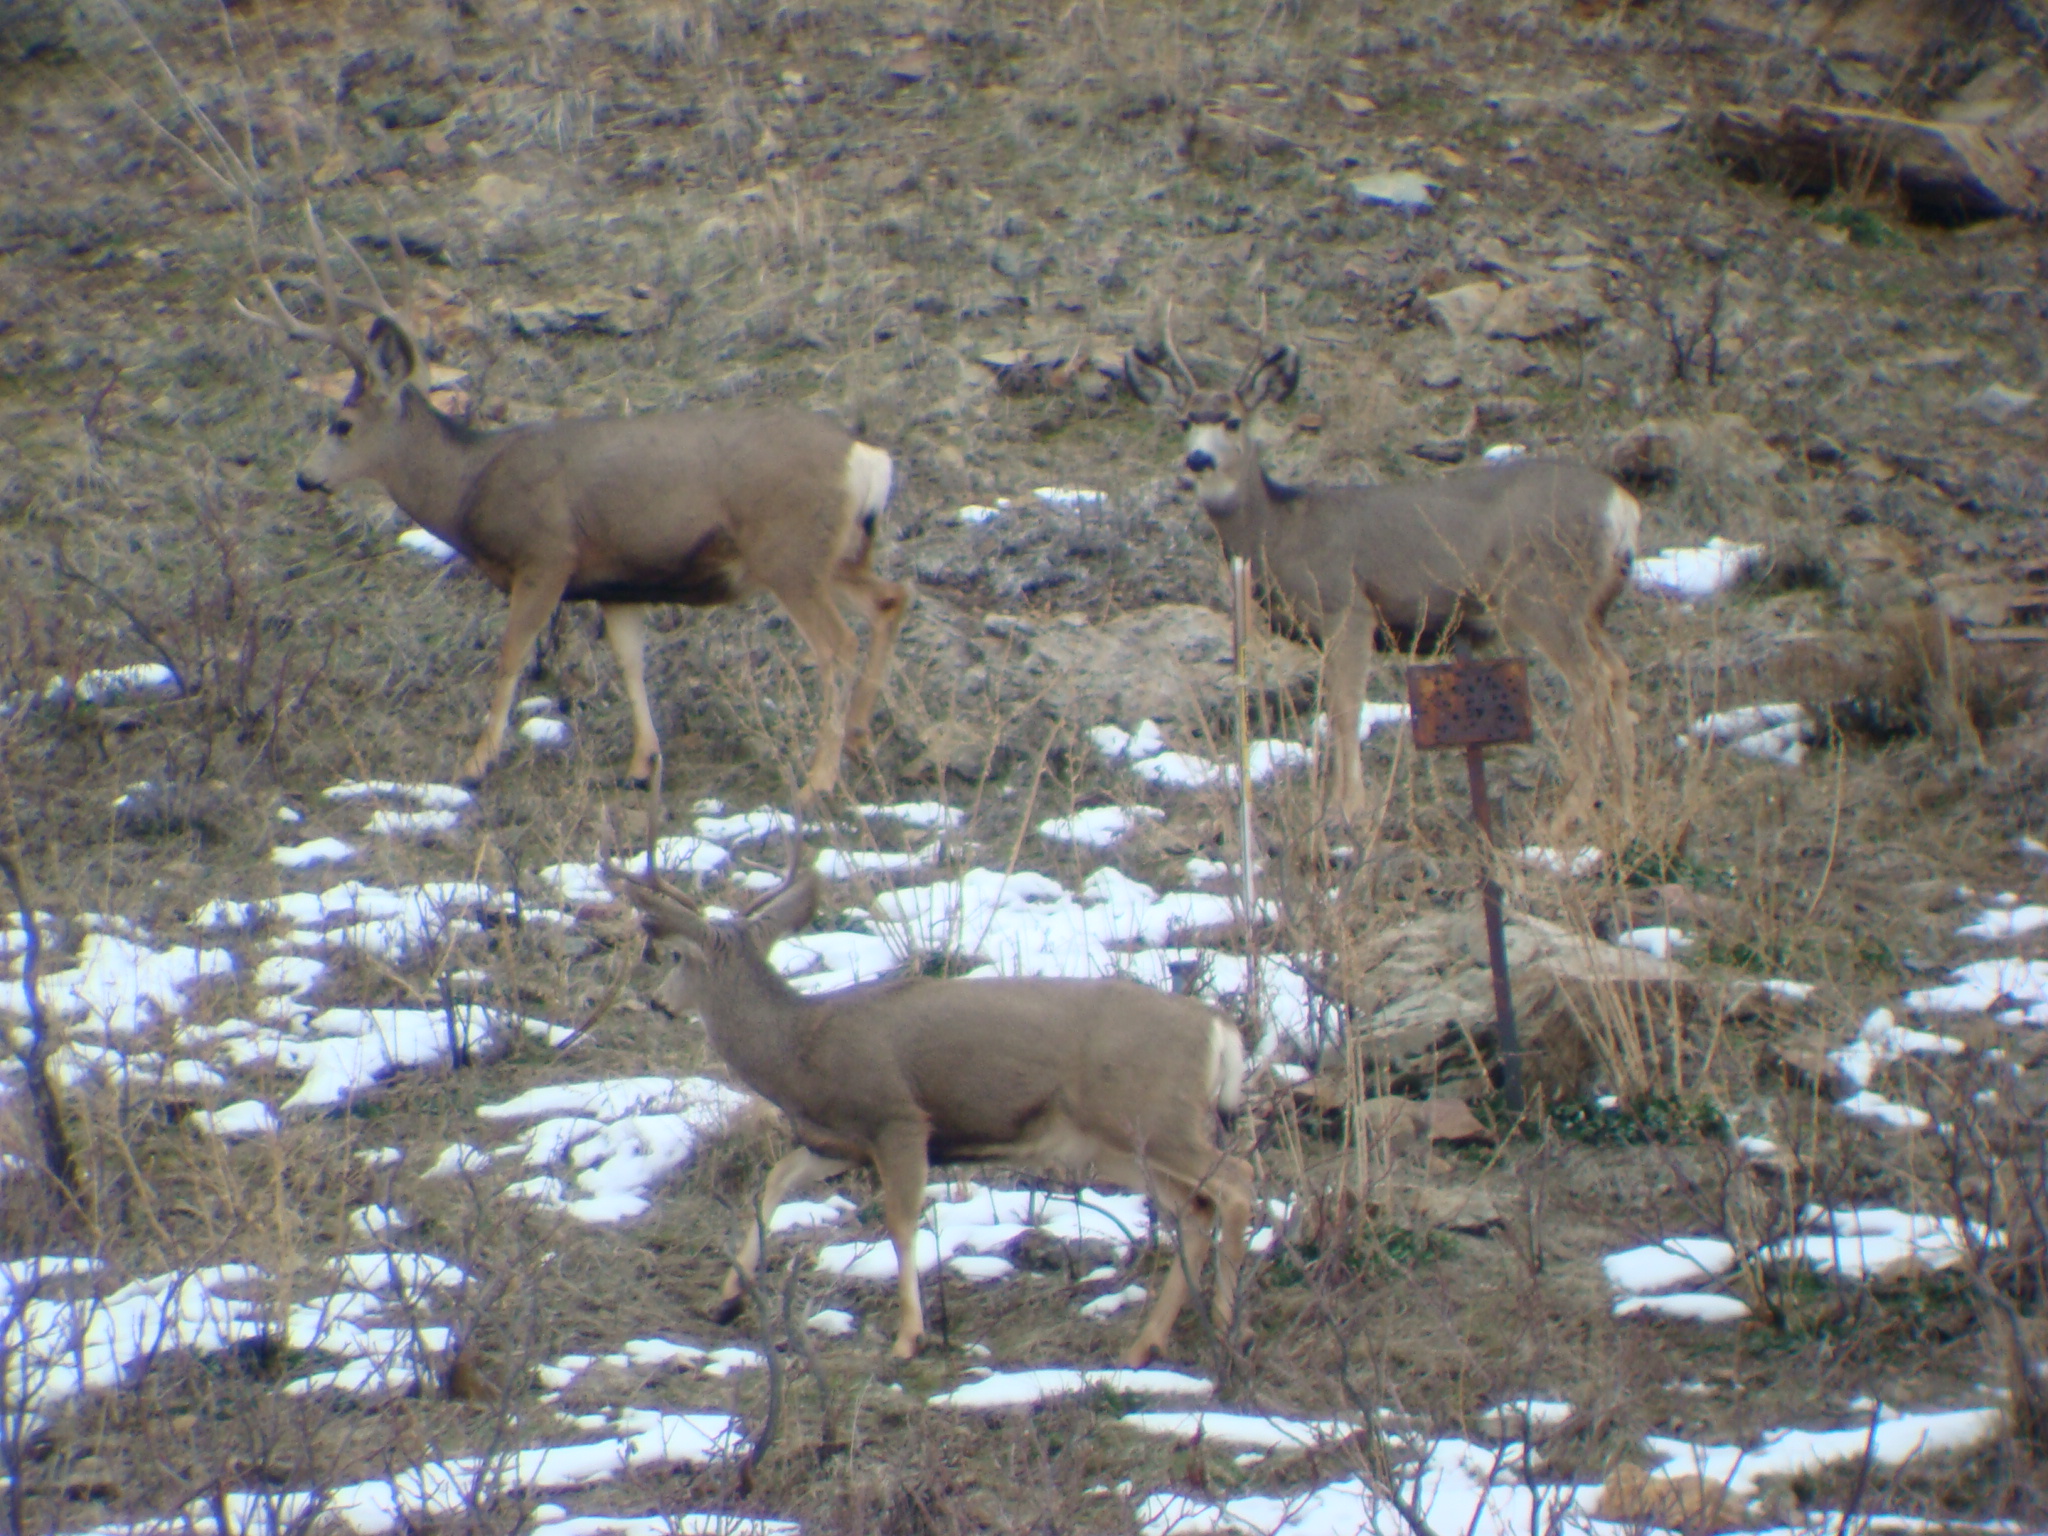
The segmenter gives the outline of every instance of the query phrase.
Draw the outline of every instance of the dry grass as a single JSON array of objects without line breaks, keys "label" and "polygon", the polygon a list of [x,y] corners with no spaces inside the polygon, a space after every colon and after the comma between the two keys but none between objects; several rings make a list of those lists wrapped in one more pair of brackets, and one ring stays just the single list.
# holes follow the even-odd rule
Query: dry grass
[{"label": "dry grass", "polygon": [[[1773,90],[1756,61],[1708,50],[1661,7],[1519,25],[1432,4],[1366,17],[1296,6],[653,4],[420,6],[355,4],[136,7],[194,104],[261,160],[265,219],[284,230],[301,170],[396,292],[389,229],[469,316],[440,339],[486,422],[683,402],[798,402],[838,411],[899,453],[891,573],[925,577],[876,761],[850,775],[853,799],[942,797],[970,816],[953,858],[1084,877],[1097,855],[1046,855],[1032,822],[1127,794],[1012,643],[983,627],[989,613],[1086,617],[1218,596],[1207,532],[1155,488],[1171,467],[1170,430],[1127,400],[997,392],[979,355],[1072,337],[1145,338],[1172,298],[1189,355],[1235,365],[1262,319],[1307,350],[1306,387],[1271,458],[1289,476],[1409,473],[1408,445],[1454,431],[1465,408],[1416,381],[1449,346],[1418,297],[1454,282],[1482,234],[1539,256],[1575,228],[1617,253],[1612,320],[1590,336],[1458,354],[1484,398],[1530,403],[1506,433],[1594,456],[1640,419],[1739,413],[1784,445],[1783,479],[1707,457],[1650,499],[1650,545],[1716,532],[1783,543],[1860,511],[1938,551],[1975,539],[2017,559],[2035,546],[2000,458],[2029,450],[1867,379],[1916,327],[2026,366],[1997,317],[1950,296],[2028,267],[2020,244],[1906,232],[1895,246],[1824,248],[1774,191],[1728,185],[1688,134],[1647,147],[1561,115],[1509,123],[1482,98],[1505,75],[1594,75],[1630,104]],[[1704,1105],[1786,1150],[1773,1183],[1709,1136],[1630,1144],[1553,1117],[1481,1151],[1382,1144],[1359,1119],[1272,1106],[1256,1132],[1263,1192],[1303,1202],[1288,1242],[1247,1275],[1251,1339],[1231,1358],[1190,1329],[1186,1349],[1247,1401],[1310,1414],[1389,1405],[1442,1434],[1511,1394],[1569,1398],[1579,1410],[1545,1453],[1594,1481],[1650,1432],[1723,1440],[1873,1396],[1941,1402],[1992,1376],[2023,1385],[2042,1348],[2037,1110],[1979,1106],[1963,1079],[1922,1085],[1954,1136],[1921,1144],[1859,1129],[1764,1067],[1773,1054],[1841,1041],[1866,1012],[1963,950],[1912,889],[2021,886],[2003,845],[2024,815],[1955,765],[1937,684],[1963,696],[1988,751],[2033,713],[2028,679],[1954,677],[1840,591],[1803,587],[1680,612],[1631,598],[1616,613],[1644,720],[1634,859],[1575,889],[1503,867],[1514,906],[1592,932],[1665,883],[1722,903],[1695,923],[1714,986],[1780,973],[1823,984],[1812,1008],[1785,1017],[1602,996],[1586,1018],[1596,1088],[1686,1114]],[[61,928],[82,912],[120,913],[166,934],[207,898],[274,892],[274,812],[343,777],[446,778],[475,726],[503,606],[478,578],[394,554],[382,500],[358,488],[324,507],[288,489],[300,437],[323,411],[287,374],[316,366],[228,318],[248,265],[232,206],[122,94],[194,145],[199,125],[114,11],[89,7],[77,61],[9,74],[0,119],[24,181],[0,220],[9,326],[0,332],[0,694],[130,660],[166,660],[186,684],[180,699],[0,715],[0,828]],[[533,1363],[651,1333],[703,1338],[738,1199],[769,1150],[754,1130],[699,1158],[638,1225],[588,1229],[495,1198],[496,1185],[368,1172],[352,1153],[393,1141],[474,1138],[474,1106],[554,1078],[710,1067],[698,1029],[647,1011],[633,986],[565,1065],[528,1042],[495,1062],[400,1078],[355,1113],[229,1148],[184,1126],[176,1095],[69,1095],[83,1198],[70,1209],[10,1175],[0,1249],[97,1254],[123,1275],[256,1262],[287,1296],[346,1236],[350,1208],[397,1193],[426,1245],[484,1278],[441,1322],[463,1340],[432,1389],[365,1409],[276,1393],[283,1358],[168,1361],[39,1435],[0,1426],[25,1532],[163,1512],[223,1486],[324,1487],[430,1455],[503,1445],[534,1412]],[[858,1339],[818,1349],[823,1393],[792,1363],[778,1442],[743,1495],[726,1472],[631,1480],[589,1507],[750,1507],[830,1530],[1128,1530],[1126,1507],[1095,1487],[1299,1488],[1344,1470],[1389,1471],[1384,1442],[1266,1473],[1115,1432],[1099,1401],[986,1421],[923,1409],[965,1360],[947,1348],[894,1372]],[[1266,950],[1308,956],[1333,1029],[1355,1024],[1375,944],[1413,918],[1464,904],[1480,866],[1456,769],[1380,739],[1367,751],[1385,816],[1333,840],[1309,784],[1285,779],[1260,796]],[[361,879],[476,876],[538,895],[536,873],[640,817],[614,780],[626,714],[586,616],[563,615],[532,680],[577,728],[566,754],[513,756],[492,778],[462,842],[367,849]],[[815,702],[794,633],[762,609],[674,617],[649,671],[666,727],[672,819],[702,795],[746,807],[784,799]],[[1831,644],[1856,629],[1897,735],[1832,741],[1802,772],[1667,745],[1698,714],[1764,696],[1794,625]],[[1754,1262],[1810,1201],[1966,1212],[2014,1235],[1964,1272],[1837,1295]],[[486,968],[493,1003],[571,1021],[599,1003],[623,962],[572,937],[510,928],[345,978],[352,1003],[432,1003],[448,970]],[[1761,1323],[1720,1333],[1616,1322],[1591,1260],[1604,1249],[1693,1229],[1729,1234]],[[998,1291],[945,1286],[934,1325],[1009,1362],[1094,1360],[1103,1334],[1073,1314],[1073,1276],[1049,1268]],[[2039,1405],[1996,1453],[1886,1490],[1902,1513],[2038,1516]],[[1236,859],[1228,797],[1190,793],[1119,867],[1167,887],[1189,854]],[[951,526],[953,506],[1053,483],[1103,486],[1121,499],[1093,525],[1023,513],[983,531]],[[1916,472],[1859,479],[1808,457],[1816,438],[1937,458],[1971,483],[1974,513]],[[626,305],[628,332],[514,336],[504,312],[603,289]],[[1749,283],[1713,317],[1722,364],[1675,379],[1660,303],[1702,356],[1708,236]],[[1413,165],[1444,183],[1443,208],[1415,220],[1348,201],[1351,174]],[[1515,848],[1558,782],[1544,741],[1493,759]],[[1308,149],[1186,160],[1187,116],[1206,104]],[[1481,1191],[1501,1218],[1487,1236],[1446,1232],[1414,1191]],[[1169,725],[1177,746],[1227,756],[1228,718],[1193,700]],[[110,809],[138,779],[174,787],[173,810],[140,828]],[[1267,697],[1253,732],[1307,737],[1303,699]],[[793,1243],[770,1252],[773,1297],[816,1285]],[[758,1425],[768,1385],[755,1374],[716,1389]],[[457,1524],[510,1533],[522,1508],[479,1501]],[[455,69],[456,113],[404,126]],[[666,1381],[635,1399],[706,1407],[702,1388]],[[204,998],[199,1023],[254,1006],[234,987]],[[1362,119],[1333,104],[1331,89],[1378,100]],[[1823,1481],[1796,1494],[1837,1509],[1845,1490]]]}]

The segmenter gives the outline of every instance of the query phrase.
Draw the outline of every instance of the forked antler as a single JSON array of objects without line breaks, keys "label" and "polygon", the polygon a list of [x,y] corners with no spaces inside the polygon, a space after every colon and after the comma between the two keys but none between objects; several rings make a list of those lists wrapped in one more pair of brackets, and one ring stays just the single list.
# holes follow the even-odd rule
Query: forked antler
[{"label": "forked antler", "polygon": [[[301,319],[290,310],[264,266],[251,208],[250,245],[257,278],[274,314],[260,312],[235,299],[232,306],[245,318],[295,339],[317,342],[341,353],[359,373],[369,371],[369,351],[352,337],[341,322],[344,309],[357,309],[395,324],[402,331],[407,329],[401,316],[393,310],[372,268],[350,241],[342,244],[374,297],[366,300],[346,293],[337,284],[325,234],[309,199],[302,205],[310,239],[311,252],[320,281],[326,324],[316,326]],[[397,242],[395,230],[388,237]]]}]

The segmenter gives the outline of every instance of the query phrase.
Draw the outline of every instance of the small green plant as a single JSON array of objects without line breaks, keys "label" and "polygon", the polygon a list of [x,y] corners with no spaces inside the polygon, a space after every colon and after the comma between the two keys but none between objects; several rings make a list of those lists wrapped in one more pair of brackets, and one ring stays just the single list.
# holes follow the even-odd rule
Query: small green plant
[{"label": "small green plant", "polygon": [[1625,888],[1646,889],[1669,884],[1677,884],[1700,890],[1734,890],[1735,884],[1732,872],[1711,867],[1691,857],[1682,847],[1663,847],[1632,838],[1621,850],[1615,865]]},{"label": "small green plant", "polygon": [[1860,247],[1878,248],[1903,246],[1908,242],[1871,208],[1858,205],[1838,205],[1821,209],[1814,216],[1814,222],[1843,230],[1852,243]]},{"label": "small green plant", "polygon": [[1705,1098],[1682,1098],[1659,1095],[1630,1106],[1617,1101],[1581,1100],[1561,1104],[1550,1110],[1549,1126],[1563,1139],[1590,1146],[1636,1146],[1698,1140],[1726,1140],[1730,1129],[1719,1107]]}]

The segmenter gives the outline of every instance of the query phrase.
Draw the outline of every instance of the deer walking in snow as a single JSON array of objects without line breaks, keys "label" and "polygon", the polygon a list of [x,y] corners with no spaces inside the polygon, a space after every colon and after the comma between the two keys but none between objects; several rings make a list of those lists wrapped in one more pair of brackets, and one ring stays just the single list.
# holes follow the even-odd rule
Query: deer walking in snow
[{"label": "deer walking in snow", "polygon": [[699,1013],[713,1046],[743,1081],[785,1113],[799,1145],[769,1171],[723,1292],[722,1321],[738,1312],[745,1275],[758,1273],[762,1234],[780,1203],[800,1187],[864,1164],[876,1170],[897,1262],[900,1314],[892,1354],[911,1358],[924,1332],[915,1240],[932,1163],[996,1162],[1106,1180],[1150,1194],[1179,1235],[1180,1250],[1125,1361],[1138,1366],[1165,1349],[1172,1326],[1220,1233],[1213,1305],[1215,1325],[1228,1338],[1251,1212],[1251,1169],[1218,1145],[1218,1115],[1239,1105],[1244,1054],[1237,1031],[1205,1005],[1122,979],[890,979],[812,998],[794,991],[765,958],[776,940],[810,921],[820,894],[815,874],[795,875],[738,921],[712,922],[666,882],[620,878],[649,935],[672,944],[681,958],[658,994],[665,1006]]},{"label": "deer walking in snow", "polygon": [[[355,371],[351,391],[296,478],[301,490],[325,492],[362,478],[376,481],[415,523],[457,549],[510,599],[487,719],[460,776],[479,780],[501,750],[521,674],[543,627],[562,600],[590,600],[600,605],[607,642],[619,666],[635,726],[629,778],[646,781],[660,749],[643,676],[646,610],[653,603],[718,606],[766,589],[786,608],[821,671],[823,720],[803,791],[811,799],[834,788],[843,751],[861,749],[911,596],[909,584],[881,579],[872,568],[879,523],[891,490],[893,460],[821,416],[792,410],[698,411],[559,420],[497,431],[479,430],[438,412],[424,392],[420,350],[389,306],[338,296],[321,230],[307,209],[325,299],[327,324],[315,326],[296,317],[258,263],[269,313],[235,304],[246,319],[337,351]],[[367,338],[359,341],[339,323],[344,303],[373,312]],[[839,606],[844,601],[871,626],[866,660]]]},{"label": "deer walking in snow", "polygon": [[1394,484],[1285,487],[1269,477],[1246,426],[1260,407],[1287,399],[1299,381],[1299,356],[1291,346],[1268,350],[1230,390],[1199,388],[1169,339],[1163,353],[1136,348],[1125,357],[1126,380],[1141,400],[1178,402],[1184,434],[1184,466],[1227,556],[1247,559],[1264,604],[1276,622],[1300,629],[1324,648],[1323,692],[1332,761],[1325,791],[1332,811],[1351,822],[1367,810],[1357,726],[1379,633],[1406,649],[1433,647],[1461,633],[1483,641],[1497,633],[1531,644],[1555,666],[1570,687],[1573,710],[1564,754],[1571,767],[1557,828],[1582,820],[1594,805],[1602,755],[1618,781],[1622,816],[1627,819],[1635,757],[1626,668],[1603,623],[1634,563],[1641,511],[1635,499],[1607,476],[1584,466],[1529,458]]}]

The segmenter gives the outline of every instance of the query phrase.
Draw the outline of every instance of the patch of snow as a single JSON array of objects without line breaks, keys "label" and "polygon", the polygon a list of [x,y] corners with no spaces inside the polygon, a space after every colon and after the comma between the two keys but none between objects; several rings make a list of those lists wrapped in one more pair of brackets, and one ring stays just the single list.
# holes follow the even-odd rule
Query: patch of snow
[{"label": "patch of snow", "polygon": [[953,830],[965,824],[966,812],[934,800],[885,804],[864,804],[857,807],[858,814],[866,819],[892,821],[912,830]]},{"label": "patch of snow", "polygon": [[1581,847],[1568,857],[1558,849],[1542,845],[1529,845],[1520,850],[1519,859],[1525,865],[1551,873],[1574,879],[1584,878],[1596,872],[1604,862],[1604,850],[1590,846]]},{"label": "patch of snow", "polygon": [[177,676],[168,665],[161,663],[137,663],[114,668],[87,671],[73,681],[61,677],[51,680],[42,697],[53,703],[71,699],[88,704],[111,703],[130,695],[176,693],[179,687]]},{"label": "patch of snow", "polygon": [[1659,1436],[1644,1436],[1645,1447],[1667,1459],[1661,1473],[1670,1477],[1698,1477],[1724,1483],[1737,1498],[1750,1498],[1765,1478],[1788,1478],[1817,1472],[1834,1463],[1861,1460],[1868,1451],[1873,1467],[1896,1466],[1921,1457],[1973,1449],[2004,1432],[2004,1412],[1998,1408],[1897,1415],[1871,1426],[1868,1420],[1844,1429],[1825,1431],[1782,1429],[1768,1433],[1756,1447],[1701,1445]]},{"label": "patch of snow", "polygon": [[841,1337],[856,1334],[859,1329],[859,1322],[851,1313],[837,1309],[821,1309],[806,1318],[806,1328],[828,1337]]},{"label": "patch of snow", "polygon": [[1050,486],[1034,488],[1033,494],[1038,500],[1058,510],[1073,511],[1098,511],[1107,507],[1109,499],[1107,494],[1097,490]]},{"label": "patch of snow", "polygon": [[1344,1420],[1297,1420],[1276,1416],[1208,1410],[1189,1411],[1148,1411],[1123,1415],[1121,1423],[1140,1432],[1169,1437],[1183,1443],[1194,1441],[1267,1450],[1315,1449],[1344,1439],[1357,1432],[1357,1424]]},{"label": "patch of snow", "polygon": [[1728,590],[1745,580],[1765,555],[1764,545],[1731,541],[1715,535],[1702,547],[1664,548],[1654,555],[1638,556],[1630,572],[1631,583],[1640,590],[1668,597],[1695,600],[1713,596]]},{"label": "patch of snow", "polygon": [[1994,907],[1985,909],[1971,922],[1956,929],[1958,936],[1988,940],[2016,937],[2048,926],[2048,906],[2029,904],[2004,908]]},{"label": "patch of snow", "polygon": [[350,1211],[349,1218],[351,1231],[357,1236],[375,1240],[409,1228],[412,1224],[412,1219],[396,1208],[380,1205],[369,1205]]},{"label": "patch of snow", "polygon": [[1659,959],[1667,959],[1692,947],[1692,939],[1680,929],[1668,926],[1648,926],[1629,930],[1616,936],[1615,942],[1621,946],[1633,948]]},{"label": "patch of snow", "polygon": [[835,1194],[822,1201],[785,1201],[776,1208],[768,1224],[768,1232],[772,1234],[837,1225],[858,1212],[858,1207],[844,1196]]},{"label": "patch of snow", "polygon": [[930,868],[938,862],[944,844],[936,841],[922,849],[910,852],[892,851],[821,849],[812,865],[824,879],[844,882],[859,876],[921,870]]},{"label": "patch of snow", "polygon": [[414,783],[390,780],[343,781],[322,791],[322,798],[339,803],[369,799],[400,799],[420,809],[460,810],[473,803],[474,793],[455,785],[429,782]]},{"label": "patch of snow", "polygon": [[1804,1001],[1811,997],[1816,988],[1814,984],[1778,978],[1764,980],[1762,985],[1766,992],[1789,1001]]},{"label": "patch of snow", "polygon": [[302,869],[325,863],[343,862],[354,857],[355,849],[350,845],[334,837],[323,837],[295,845],[280,845],[273,848],[271,856],[273,862],[286,869]]},{"label": "patch of snow", "polygon": [[1738,1298],[1710,1293],[1680,1292],[1660,1295],[1617,1298],[1613,1309],[1616,1316],[1647,1314],[1706,1323],[1737,1321],[1748,1318],[1751,1309]]},{"label": "patch of snow", "polygon": [[959,523],[967,525],[978,525],[992,520],[1001,514],[999,507],[977,504],[968,504],[959,508],[956,514],[956,519]]},{"label": "patch of snow", "polygon": [[1039,822],[1037,829],[1040,836],[1049,841],[1099,848],[1111,847],[1144,823],[1164,820],[1164,812],[1152,806],[1135,805],[1131,806],[1106,806],[1080,811],[1069,817],[1052,818]]},{"label": "patch of snow", "polygon": [[548,715],[536,715],[523,720],[518,728],[519,735],[534,746],[540,748],[557,748],[567,745],[571,734],[570,726],[564,720]]},{"label": "patch of snow", "polygon": [[1167,1369],[1076,1369],[1055,1367],[993,1374],[928,1399],[930,1406],[970,1410],[984,1410],[1035,1405],[1099,1388],[1132,1396],[1177,1398],[1213,1396],[1213,1382]]},{"label": "patch of snow", "polygon": [[515,706],[514,713],[521,718],[538,713],[558,713],[558,704],[552,697],[535,695],[522,700]]},{"label": "patch of snow", "polygon": [[1809,1206],[1804,1215],[1810,1230],[1764,1249],[1764,1257],[1772,1262],[1805,1264],[1818,1272],[1850,1283],[1902,1273],[1958,1267],[1968,1261],[1973,1243],[1979,1249],[2004,1247],[2004,1234],[1974,1223],[1966,1230],[1951,1218],[1903,1212],[1894,1208],[1868,1207],[1831,1211]]},{"label": "patch of snow", "polygon": [[[107,1039],[131,1036],[151,1026],[182,1017],[188,1007],[186,990],[199,981],[230,977],[236,965],[230,951],[176,946],[159,951],[115,933],[88,933],[78,947],[76,963],[66,970],[43,973],[39,981],[43,1006],[54,1018],[71,1023],[71,1037]],[[27,1002],[20,986],[0,987],[0,1013],[26,1016]]]},{"label": "patch of snow", "polygon": [[1711,1237],[1673,1237],[1656,1244],[1637,1247],[1606,1255],[1601,1262],[1606,1279],[1618,1290],[1632,1296],[1664,1291],[1718,1276],[1733,1268],[1737,1257],[1733,1244]]},{"label": "patch of snow", "polygon": [[700,838],[728,847],[779,836],[788,836],[797,829],[795,819],[787,812],[767,808],[730,815],[702,815],[695,819],[694,828]]},{"label": "patch of snow", "polygon": [[1105,1320],[1129,1306],[1143,1303],[1150,1294],[1144,1285],[1132,1284],[1120,1290],[1103,1295],[1080,1305],[1078,1309],[1080,1315],[1097,1320]]},{"label": "patch of snow", "polygon": [[241,1100],[214,1110],[196,1110],[187,1119],[198,1130],[230,1142],[260,1136],[276,1135],[281,1125],[269,1105],[257,1100]]},{"label": "patch of snow", "polygon": [[381,809],[372,813],[363,830],[372,835],[405,836],[429,835],[453,830],[460,822],[459,813],[449,810],[400,811]]},{"label": "patch of snow", "polygon": [[472,1004],[458,1004],[451,1010],[330,1008],[308,1021],[304,1032],[257,1028],[221,1042],[222,1051],[236,1068],[266,1066],[283,1073],[304,1073],[300,1087],[282,1106],[286,1111],[327,1108],[348,1103],[393,1071],[447,1061],[458,1044],[465,1052],[476,1053],[487,1047],[500,1023],[508,1023],[551,1044],[562,1044],[573,1032],[543,1021],[496,1014]]},{"label": "patch of snow", "polygon": [[1489,446],[1481,454],[1482,462],[1489,465],[1497,465],[1511,462],[1526,457],[1528,452],[1526,446],[1520,443],[1507,442]]},{"label": "patch of snow", "polygon": [[424,1179],[446,1178],[486,1171],[493,1164],[491,1154],[470,1144],[458,1142],[445,1147],[435,1162],[419,1176]]},{"label": "patch of snow", "polygon": [[506,1193],[560,1209],[576,1219],[598,1225],[637,1218],[651,1206],[651,1187],[691,1158],[703,1137],[719,1133],[754,1102],[753,1097],[709,1078],[639,1078],[553,1085],[535,1089],[504,1103],[480,1106],[476,1113],[487,1120],[545,1117],[495,1155],[518,1158],[532,1169],[572,1171],[573,1189],[552,1171],[511,1186]]},{"label": "patch of snow", "polygon": [[1681,746],[1704,740],[1732,745],[1736,751],[1777,761],[1787,766],[1799,766],[1813,732],[1813,723],[1804,706],[1797,703],[1776,703],[1750,706],[1710,714],[1693,721],[1686,736],[1679,738]]}]

